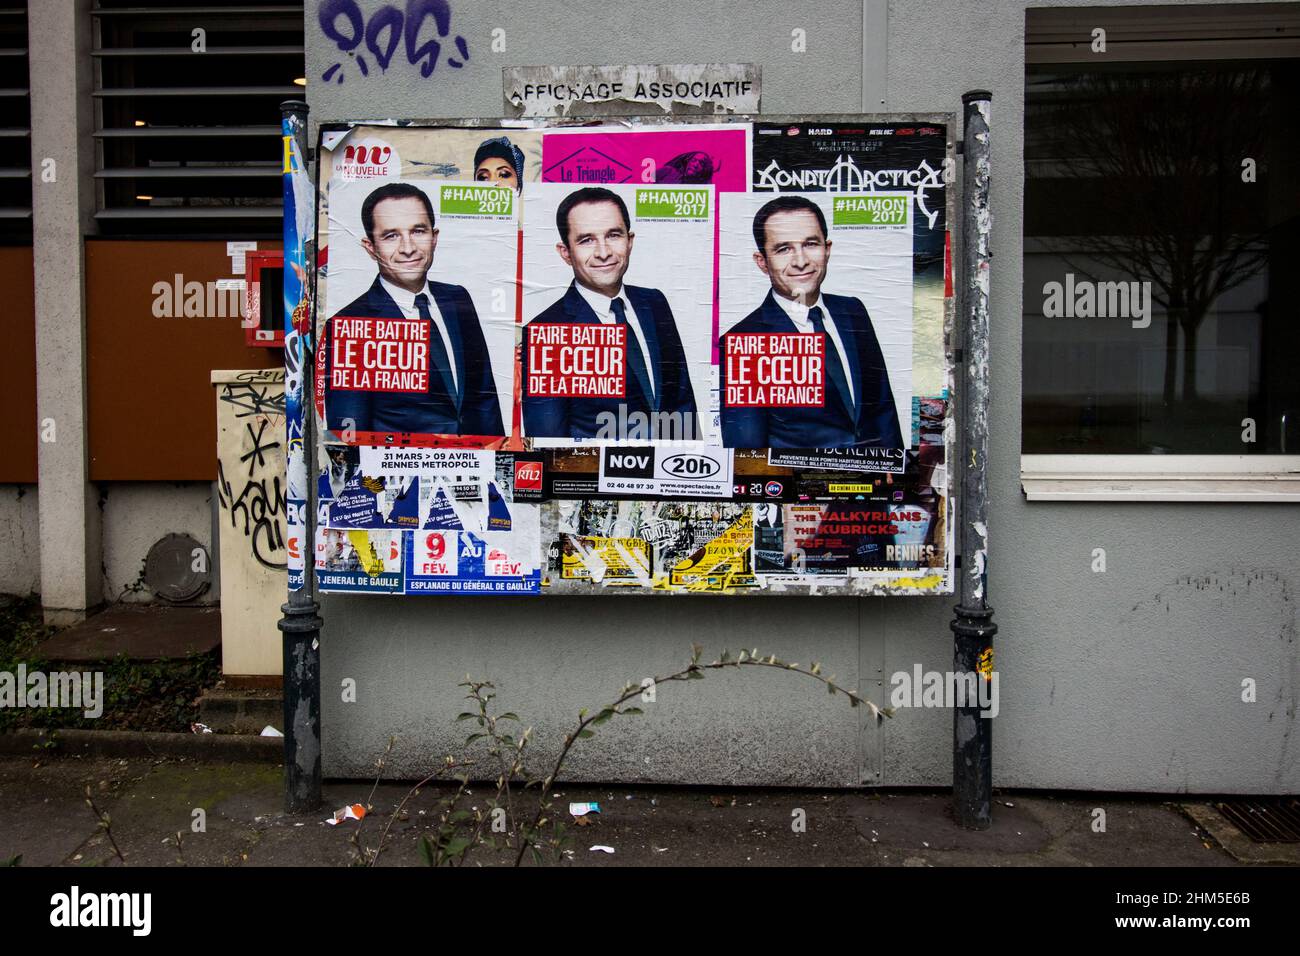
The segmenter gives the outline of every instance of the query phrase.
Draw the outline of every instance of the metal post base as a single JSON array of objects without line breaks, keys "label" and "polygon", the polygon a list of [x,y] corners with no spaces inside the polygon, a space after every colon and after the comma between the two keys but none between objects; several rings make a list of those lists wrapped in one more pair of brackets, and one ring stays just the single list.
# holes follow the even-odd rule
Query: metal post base
[{"label": "metal post base", "polygon": [[[954,707],[953,780],[953,807],[956,820],[963,828],[981,830],[991,826],[991,741],[992,719],[984,716],[978,699],[965,701]],[[992,621],[993,609],[986,607],[969,607],[958,604],[955,608],[956,618],[949,624],[954,636],[954,672],[958,677],[975,672],[977,681],[989,680],[993,667],[992,639],[998,628]]]},{"label": "metal post base", "polygon": [[283,633],[283,682],[285,809],[288,814],[315,813],[321,806],[320,695],[319,638],[322,622],[317,602],[299,604],[287,603],[281,606],[282,617],[276,624]]}]

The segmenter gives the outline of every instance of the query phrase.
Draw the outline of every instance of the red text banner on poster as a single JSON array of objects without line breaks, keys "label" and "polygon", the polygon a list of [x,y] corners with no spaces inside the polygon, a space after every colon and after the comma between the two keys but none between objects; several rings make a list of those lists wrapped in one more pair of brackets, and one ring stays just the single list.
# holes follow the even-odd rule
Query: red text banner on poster
[{"label": "red text banner on poster", "polygon": [[429,387],[429,347],[430,323],[403,319],[337,317],[331,318],[330,337],[331,360],[330,365],[331,387],[342,390],[406,393],[426,393]]},{"label": "red text banner on poster", "polygon": [[822,407],[825,400],[825,335],[821,333],[732,333],[725,336],[726,388],[725,404],[729,407]]},{"label": "red text banner on poster", "polygon": [[527,394],[531,397],[621,398],[625,396],[626,356],[626,326],[616,325],[534,323],[527,327],[528,371]]}]

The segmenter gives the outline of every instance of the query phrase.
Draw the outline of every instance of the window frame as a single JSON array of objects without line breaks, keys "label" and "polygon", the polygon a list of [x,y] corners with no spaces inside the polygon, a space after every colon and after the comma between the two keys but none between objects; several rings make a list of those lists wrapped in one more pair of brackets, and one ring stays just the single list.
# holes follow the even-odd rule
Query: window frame
[{"label": "window frame", "polygon": [[[1300,2],[1175,6],[1038,8],[1025,10],[1025,80],[1031,66],[1097,66],[1089,41],[1096,27],[1106,29],[1106,63],[1300,58]],[[1300,454],[1213,455],[1181,454],[1028,454],[1020,452],[1020,484],[1029,502],[1076,501],[1222,502],[1300,502]],[[1021,396],[1021,434],[1017,436],[1023,449],[1023,386]],[[1019,314],[1023,332],[1025,317],[1023,300]],[[1022,261],[1026,240],[1022,222]]]}]

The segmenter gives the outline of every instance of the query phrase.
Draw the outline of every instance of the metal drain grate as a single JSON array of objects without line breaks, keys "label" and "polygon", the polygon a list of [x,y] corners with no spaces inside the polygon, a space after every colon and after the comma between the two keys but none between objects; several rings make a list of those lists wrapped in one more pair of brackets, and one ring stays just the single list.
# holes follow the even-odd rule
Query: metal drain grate
[{"label": "metal drain grate", "polygon": [[1215,806],[1221,814],[1256,843],[1300,843],[1300,799],[1292,796],[1267,799],[1243,799],[1219,803]]}]

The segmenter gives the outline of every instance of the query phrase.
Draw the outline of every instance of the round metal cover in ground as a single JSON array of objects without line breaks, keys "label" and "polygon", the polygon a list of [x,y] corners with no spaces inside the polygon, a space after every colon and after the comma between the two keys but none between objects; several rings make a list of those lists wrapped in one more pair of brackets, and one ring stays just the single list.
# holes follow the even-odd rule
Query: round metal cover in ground
[{"label": "round metal cover in ground", "polygon": [[156,596],[169,602],[182,602],[194,599],[204,593],[210,586],[210,570],[208,553],[198,541],[188,535],[172,533],[157,541],[151,548],[145,561],[144,582]]}]

